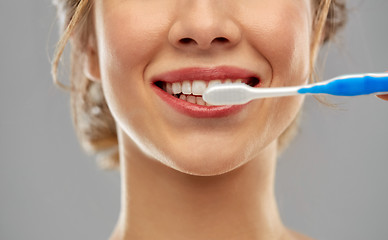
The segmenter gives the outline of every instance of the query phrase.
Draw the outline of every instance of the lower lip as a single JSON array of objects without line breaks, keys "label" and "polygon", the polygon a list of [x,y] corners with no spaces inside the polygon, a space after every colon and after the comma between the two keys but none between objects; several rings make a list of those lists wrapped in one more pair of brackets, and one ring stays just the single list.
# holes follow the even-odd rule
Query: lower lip
[{"label": "lower lip", "polygon": [[239,105],[212,106],[204,106],[191,103],[177,98],[169,94],[158,87],[152,83],[152,88],[160,98],[168,104],[177,111],[184,114],[192,117],[201,118],[217,118],[229,116],[238,112],[242,110],[247,104]]}]

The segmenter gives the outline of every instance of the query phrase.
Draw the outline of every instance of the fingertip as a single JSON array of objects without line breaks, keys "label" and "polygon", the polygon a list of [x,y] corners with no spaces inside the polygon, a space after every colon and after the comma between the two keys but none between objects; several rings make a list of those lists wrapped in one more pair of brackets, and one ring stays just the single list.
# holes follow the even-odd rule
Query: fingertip
[{"label": "fingertip", "polygon": [[386,101],[388,101],[388,94],[384,95],[377,95],[377,97]]}]

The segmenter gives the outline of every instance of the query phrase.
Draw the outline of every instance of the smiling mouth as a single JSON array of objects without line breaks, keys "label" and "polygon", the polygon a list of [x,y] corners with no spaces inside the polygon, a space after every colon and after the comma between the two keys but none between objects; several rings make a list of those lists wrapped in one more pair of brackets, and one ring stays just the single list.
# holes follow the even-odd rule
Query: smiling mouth
[{"label": "smiling mouth", "polygon": [[168,82],[158,81],[154,82],[155,85],[172,96],[181,100],[189,102],[195,104],[205,106],[210,106],[212,105],[207,103],[203,100],[202,96],[206,89],[211,86],[218,84],[235,83],[243,83],[248,85],[252,87],[256,87],[260,84],[260,80],[255,77],[251,77],[244,79],[236,79],[214,80],[209,81],[199,80],[190,81],[172,82],[174,83]]}]

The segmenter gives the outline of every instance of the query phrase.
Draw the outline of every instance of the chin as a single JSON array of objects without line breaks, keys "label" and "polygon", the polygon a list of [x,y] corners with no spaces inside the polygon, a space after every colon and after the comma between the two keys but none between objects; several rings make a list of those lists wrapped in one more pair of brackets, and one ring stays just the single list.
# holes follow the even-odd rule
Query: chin
[{"label": "chin", "polygon": [[223,163],[210,164],[206,163],[202,164],[195,163],[189,162],[191,163],[176,163],[176,164],[173,168],[178,171],[187,174],[195,176],[215,176],[224,174],[232,171],[238,168],[239,166],[243,165],[243,162],[238,163],[234,162],[231,163],[226,161],[221,162]]},{"label": "chin", "polygon": [[225,151],[213,151],[209,152],[201,151],[202,152],[197,151],[194,153],[189,154],[181,153],[182,154],[177,153],[172,157],[169,160],[165,161],[166,165],[180,172],[187,174],[198,176],[214,176],[223,174],[234,170],[241,166],[249,160],[242,156],[246,154],[241,154],[241,150],[239,153],[233,153],[223,150]]}]

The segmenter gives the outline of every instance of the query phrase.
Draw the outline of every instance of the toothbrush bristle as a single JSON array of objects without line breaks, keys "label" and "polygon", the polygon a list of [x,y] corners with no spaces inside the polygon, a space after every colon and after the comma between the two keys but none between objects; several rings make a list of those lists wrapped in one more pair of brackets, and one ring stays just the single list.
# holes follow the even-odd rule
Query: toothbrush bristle
[{"label": "toothbrush bristle", "polygon": [[246,93],[246,89],[247,85],[245,84],[239,83],[241,84],[222,84],[214,86],[211,87],[206,90],[203,96],[204,101],[205,101],[213,105],[231,105],[242,104],[247,103],[250,99],[249,100]]}]

